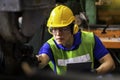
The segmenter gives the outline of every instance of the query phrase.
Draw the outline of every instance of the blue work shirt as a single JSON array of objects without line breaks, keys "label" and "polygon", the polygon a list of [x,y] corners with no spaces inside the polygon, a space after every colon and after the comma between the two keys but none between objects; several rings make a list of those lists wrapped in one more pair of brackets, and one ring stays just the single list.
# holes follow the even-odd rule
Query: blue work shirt
[{"label": "blue work shirt", "polygon": [[[93,52],[95,53],[93,53],[95,60],[99,61],[97,60],[99,60],[104,56],[109,53],[108,51],[102,43],[100,39],[95,35],[94,34],[95,41],[95,45],[93,50],[95,50]],[[38,54],[42,54],[43,53],[47,54],[50,58],[50,59],[53,63],[55,66],[54,58],[52,54],[52,52],[49,44],[47,42],[45,43],[44,44],[40,49]],[[78,47],[81,43],[81,32],[78,32],[78,33],[74,35],[74,42],[71,48],[72,49],[68,49],[70,50],[73,50],[77,48],[78,48]],[[57,46],[57,47],[62,49],[63,50],[68,50],[67,48],[63,47],[65,46],[59,45],[55,42],[55,43]]]}]

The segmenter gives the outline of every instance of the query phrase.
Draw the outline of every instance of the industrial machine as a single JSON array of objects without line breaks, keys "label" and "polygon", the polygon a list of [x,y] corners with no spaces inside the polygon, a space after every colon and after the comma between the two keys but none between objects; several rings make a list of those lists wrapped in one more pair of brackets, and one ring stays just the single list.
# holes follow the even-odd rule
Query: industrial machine
[{"label": "industrial machine", "polygon": [[[45,42],[44,37],[46,32],[45,27],[46,19],[48,18],[50,11],[55,5],[55,0],[0,0],[0,56],[1,58],[0,63],[0,71],[1,73],[6,75],[15,74],[19,74],[19,67],[18,69],[21,60],[23,56],[23,55],[27,55],[27,56],[32,57],[32,54],[36,54],[38,49],[43,42],[44,40]],[[24,54],[20,54],[22,53],[26,53]],[[29,53],[29,55],[26,54],[27,53]],[[38,37],[39,35],[39,39]]]},{"label": "industrial machine", "polygon": [[[120,70],[120,22],[120,1],[118,0],[0,0],[0,73],[6,75],[17,75],[21,74],[20,64],[21,60],[27,60],[25,59],[27,58],[22,55],[28,56],[32,61],[36,61],[35,57],[34,56],[38,51],[41,46],[47,39],[51,37],[51,36],[47,31],[46,26],[46,22],[50,12],[53,7],[58,3],[60,3],[68,5],[78,17],[82,21],[82,25],[79,25],[82,30],[92,31],[93,32],[98,36],[99,36],[106,48],[110,51],[112,55],[115,60],[117,67],[116,72],[119,72]],[[37,63],[32,66],[37,66]],[[24,54],[24,53],[28,53],[29,54]]]}]

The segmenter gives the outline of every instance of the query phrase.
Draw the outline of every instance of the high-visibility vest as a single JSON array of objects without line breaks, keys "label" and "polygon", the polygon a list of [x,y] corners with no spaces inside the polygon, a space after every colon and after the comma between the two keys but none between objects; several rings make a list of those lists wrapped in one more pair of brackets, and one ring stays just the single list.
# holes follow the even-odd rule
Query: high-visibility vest
[{"label": "high-visibility vest", "polygon": [[54,42],[54,41],[53,37],[47,41],[49,43],[52,50],[55,62],[56,65],[54,66],[51,60],[49,63],[50,67],[54,70],[55,68],[53,67],[56,67],[56,73],[60,75],[65,74],[67,69],[67,64],[72,63],[77,63],[88,62],[92,62],[91,69],[93,68],[94,64],[93,56],[94,42],[94,36],[92,32],[88,32],[82,31],[81,34],[82,32],[81,39],[81,43],[77,49],[73,50],[67,50],[67,51],[60,49],[59,50]]}]

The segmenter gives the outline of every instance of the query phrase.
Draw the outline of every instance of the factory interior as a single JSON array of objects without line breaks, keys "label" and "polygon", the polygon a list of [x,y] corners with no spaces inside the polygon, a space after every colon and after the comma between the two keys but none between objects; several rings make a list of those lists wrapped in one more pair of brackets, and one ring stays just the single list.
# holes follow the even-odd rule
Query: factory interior
[{"label": "factory interior", "polygon": [[[0,0],[0,80],[36,80],[40,79],[49,80],[57,80],[55,79],[61,80],[113,80],[118,80],[120,77],[119,78],[120,70],[120,0]],[[48,65],[43,69],[39,71],[35,55],[39,53],[38,52],[41,46],[51,37],[46,26],[48,17],[49,17],[51,10],[58,4],[64,4],[71,8],[76,17],[76,22],[81,30],[85,31],[92,32],[97,36],[98,36],[107,50],[109,51],[113,58],[115,63],[116,68],[115,69],[109,76],[109,77],[104,76],[104,77],[93,75],[81,74],[81,76],[77,74],[69,74],[64,76],[60,76],[54,75]],[[28,65],[29,64],[33,67],[38,69],[38,70],[35,74],[37,75],[26,77],[26,76],[21,66],[22,60],[28,61]],[[100,79],[97,79],[97,77],[100,77]],[[26,57],[22,56],[24,55],[28,57]]]}]

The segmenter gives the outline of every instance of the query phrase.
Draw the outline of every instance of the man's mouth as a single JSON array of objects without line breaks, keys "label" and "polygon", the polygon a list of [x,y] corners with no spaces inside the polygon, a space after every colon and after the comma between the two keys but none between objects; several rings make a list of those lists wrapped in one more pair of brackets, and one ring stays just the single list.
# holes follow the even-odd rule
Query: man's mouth
[{"label": "man's mouth", "polygon": [[56,38],[56,39],[58,42],[62,42],[63,40],[63,38]]}]

